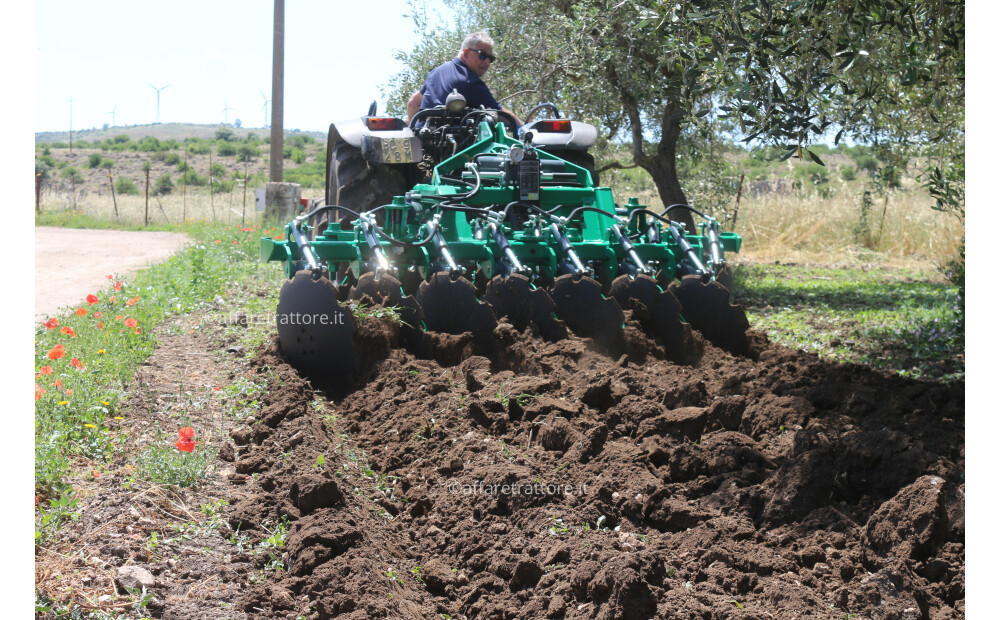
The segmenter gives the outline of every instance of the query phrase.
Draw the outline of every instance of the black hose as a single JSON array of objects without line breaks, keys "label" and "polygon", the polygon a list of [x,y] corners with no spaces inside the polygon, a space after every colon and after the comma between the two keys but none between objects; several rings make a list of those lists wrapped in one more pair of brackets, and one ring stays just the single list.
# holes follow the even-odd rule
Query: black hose
[{"label": "black hose", "polygon": [[696,209],[686,204],[677,203],[669,206],[661,212],[661,215],[665,215],[671,210],[675,208],[684,208],[692,212],[697,214],[703,218],[707,220],[711,219],[710,217]]}]

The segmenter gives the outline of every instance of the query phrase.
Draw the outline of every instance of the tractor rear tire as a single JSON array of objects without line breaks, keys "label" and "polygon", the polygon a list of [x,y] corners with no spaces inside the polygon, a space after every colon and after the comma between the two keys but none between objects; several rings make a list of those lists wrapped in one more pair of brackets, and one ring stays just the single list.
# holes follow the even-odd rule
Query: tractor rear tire
[{"label": "tractor rear tire", "polygon": [[585,169],[590,173],[594,187],[599,187],[599,176],[595,169],[595,159],[589,152],[577,150],[564,150],[552,152],[555,155],[569,162]]},{"label": "tractor rear tire", "polygon": [[[352,146],[343,140],[337,140],[328,152],[326,198],[327,204],[342,206],[360,213],[391,202],[393,196],[402,195],[408,190],[405,171],[402,166],[371,164],[362,157],[360,148]],[[341,222],[346,214],[341,213]]]}]

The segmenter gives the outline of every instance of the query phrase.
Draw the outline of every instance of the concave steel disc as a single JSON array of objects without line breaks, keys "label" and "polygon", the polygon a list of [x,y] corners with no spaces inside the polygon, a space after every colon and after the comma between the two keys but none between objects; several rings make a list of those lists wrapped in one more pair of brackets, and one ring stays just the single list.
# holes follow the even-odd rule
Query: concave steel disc
[{"label": "concave steel disc", "polygon": [[331,380],[349,382],[357,369],[356,351],[353,337],[357,326],[352,313],[337,302],[337,288],[325,276],[314,280],[310,271],[299,271],[283,285],[279,298],[276,320],[281,352],[293,366],[309,373],[314,373]]},{"label": "concave steel disc", "polygon": [[374,303],[387,307],[394,307],[398,309],[399,315],[404,324],[399,331],[404,346],[415,345],[422,339],[423,316],[418,303],[412,296],[404,295],[401,284],[397,278],[387,274],[383,274],[377,280],[374,273],[369,272],[362,275],[355,286],[350,290],[349,301],[359,301],[366,296]]},{"label": "concave steel disc", "polygon": [[613,355],[621,355],[626,351],[624,332],[624,315],[616,300],[604,297],[601,293],[601,285],[596,281],[587,277],[576,279],[569,273],[556,278],[551,295],[556,307],[556,315],[575,333],[580,336],[593,338],[598,347]]},{"label": "concave steel disc", "polygon": [[664,291],[653,278],[647,275],[639,275],[634,280],[624,275],[615,279],[611,287],[611,295],[621,307],[633,309],[633,317],[639,319],[646,331],[662,343],[670,359],[682,363],[691,363],[698,357],[698,347],[691,333],[691,326],[680,317],[681,305],[675,296],[669,291]]},{"label": "concave steel disc", "polygon": [[741,306],[729,303],[730,292],[724,287],[716,282],[704,283],[699,275],[684,276],[679,283],[670,284],[669,289],[681,304],[683,317],[708,340],[717,346],[732,353],[745,356],[749,354],[749,343],[746,333],[750,326],[744,311]]},{"label": "concave steel disc", "polygon": [[497,322],[489,306],[477,299],[474,285],[463,278],[452,279],[447,272],[438,272],[421,284],[415,296],[423,314],[426,330],[454,334],[471,332],[476,339],[491,338]]},{"label": "concave steel disc", "polygon": [[491,306],[496,317],[507,317],[519,332],[523,331],[530,325],[535,325],[544,339],[551,341],[566,339],[567,333],[565,324],[554,316],[555,304],[547,292],[532,285],[527,277],[520,274],[513,274],[509,276],[497,276],[491,279],[487,285],[484,300]]}]

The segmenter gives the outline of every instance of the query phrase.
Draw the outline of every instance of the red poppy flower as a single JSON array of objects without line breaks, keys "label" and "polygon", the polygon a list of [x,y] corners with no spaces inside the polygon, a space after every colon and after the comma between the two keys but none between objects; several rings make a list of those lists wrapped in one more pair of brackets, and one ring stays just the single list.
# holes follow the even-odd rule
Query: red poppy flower
[{"label": "red poppy flower", "polygon": [[116,320],[120,321],[125,317],[122,315],[118,315],[114,318],[116,318]]},{"label": "red poppy flower", "polygon": [[106,278],[110,280],[114,279],[113,278],[113,275],[109,274],[110,275],[106,275]]},{"label": "red poppy flower", "polygon": [[99,312],[95,312],[93,316],[98,319],[101,318],[102,314],[102,312],[98,311]]},{"label": "red poppy flower", "polygon": [[39,369],[39,374],[46,375],[51,375],[53,372],[52,366],[46,365]]},{"label": "red poppy flower", "polygon": [[40,386],[36,383],[35,386],[35,401],[37,401],[41,399],[46,390]]},{"label": "red poppy flower", "polygon": [[69,335],[71,337],[75,337],[75,331],[70,327],[66,326],[61,329],[61,333]]},{"label": "red poppy flower", "polygon": [[136,328],[134,332],[134,334],[138,334],[137,335],[142,333],[140,329]]},{"label": "red poppy flower", "polygon": [[178,430],[180,438],[175,444],[179,451],[191,452],[195,449],[194,432],[193,427],[185,427]]},{"label": "red poppy flower", "polygon": [[61,389],[63,385],[61,379],[58,379],[50,385]]},{"label": "red poppy flower", "polygon": [[44,326],[48,329],[53,329],[57,327],[58,327],[58,322],[57,318],[52,318],[48,321],[44,322]]},{"label": "red poppy flower", "polygon": [[86,309],[82,308],[78,308],[74,313],[78,316],[82,316],[86,315],[88,311]]},{"label": "red poppy flower", "polygon": [[130,299],[126,301],[126,305],[131,306],[138,302],[139,298],[138,296],[134,296],[136,297]]},{"label": "red poppy flower", "polygon": [[58,344],[47,353],[49,359],[54,360],[62,358],[65,354],[65,350],[63,344]]},{"label": "red poppy flower", "polygon": [[124,321],[124,323],[127,327],[134,328],[136,327],[138,323],[136,319],[132,318],[129,318]]},{"label": "red poppy flower", "polygon": [[86,367],[85,366],[78,358],[74,357],[75,358],[72,358],[70,363],[72,367],[77,368],[78,370],[82,370]]},{"label": "red poppy flower", "polygon": [[103,329],[104,328],[104,324],[103,321],[101,321],[97,324],[97,328],[99,329]]},{"label": "red poppy flower", "polygon": [[122,282],[118,281],[120,282],[115,282],[114,286],[114,290],[116,291],[120,291],[122,287]]},{"label": "red poppy flower", "polygon": [[99,301],[98,297],[92,294],[88,294],[86,298],[86,301],[91,305],[98,302]]},{"label": "red poppy flower", "polygon": [[109,299],[109,302],[112,303],[112,304],[116,302],[116,296],[112,295]]},{"label": "red poppy flower", "polygon": [[237,240],[234,239],[232,243],[233,245],[237,245],[238,244]]}]

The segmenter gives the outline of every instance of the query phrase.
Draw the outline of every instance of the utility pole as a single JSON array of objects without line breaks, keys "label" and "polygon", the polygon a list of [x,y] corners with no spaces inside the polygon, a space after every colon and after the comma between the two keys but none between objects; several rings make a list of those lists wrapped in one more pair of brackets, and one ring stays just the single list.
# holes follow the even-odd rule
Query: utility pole
[{"label": "utility pole", "polygon": [[284,20],[284,0],[274,0],[274,18],[272,80],[272,100],[270,144],[270,182],[275,183],[283,182],[283,82]]}]

